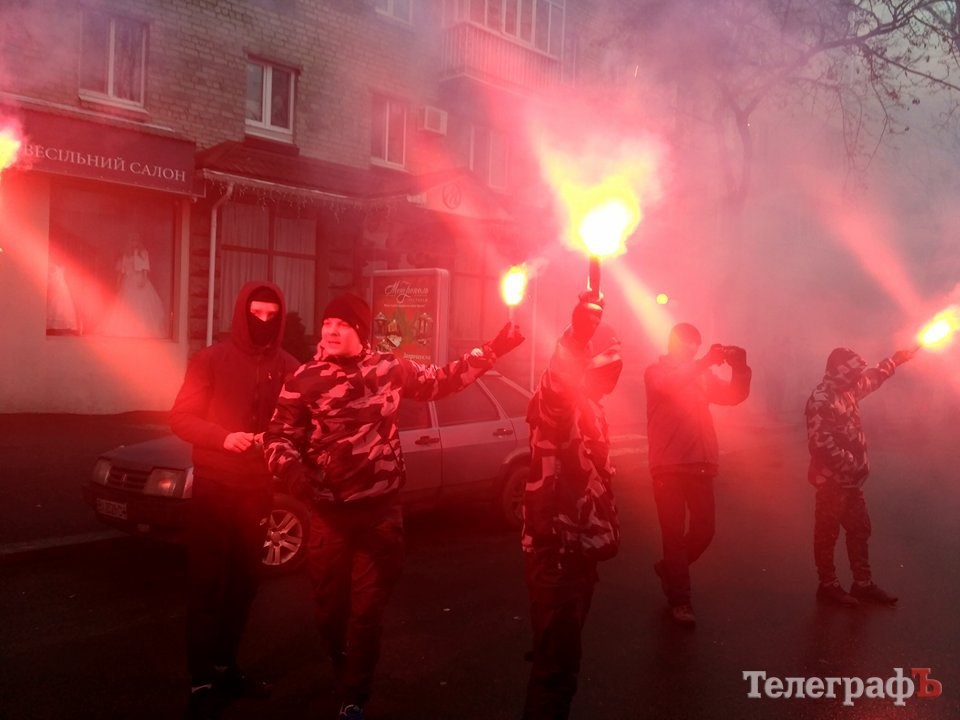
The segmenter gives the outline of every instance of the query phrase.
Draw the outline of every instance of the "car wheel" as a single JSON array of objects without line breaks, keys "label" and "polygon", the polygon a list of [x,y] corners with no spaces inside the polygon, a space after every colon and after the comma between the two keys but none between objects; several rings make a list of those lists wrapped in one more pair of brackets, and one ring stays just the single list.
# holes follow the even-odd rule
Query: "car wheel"
[{"label": "car wheel", "polygon": [[525,487],[529,473],[529,467],[525,464],[515,464],[510,467],[501,486],[498,500],[499,514],[508,527],[519,529],[522,524],[522,510]]},{"label": "car wheel", "polygon": [[268,518],[267,534],[264,542],[262,560],[264,570],[269,576],[295,571],[302,565],[306,558],[308,531],[308,514],[304,505],[288,495],[278,494],[274,496],[273,507]]}]

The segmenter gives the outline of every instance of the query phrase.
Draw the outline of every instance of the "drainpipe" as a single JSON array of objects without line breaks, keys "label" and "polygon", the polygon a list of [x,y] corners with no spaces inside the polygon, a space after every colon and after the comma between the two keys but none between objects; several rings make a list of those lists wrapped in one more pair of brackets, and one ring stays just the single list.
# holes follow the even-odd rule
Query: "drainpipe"
[{"label": "drainpipe", "polygon": [[213,341],[214,307],[216,263],[216,242],[218,227],[218,212],[220,208],[232,195],[235,183],[229,182],[224,193],[211,208],[208,290],[207,307],[206,342],[206,346],[212,345]]}]

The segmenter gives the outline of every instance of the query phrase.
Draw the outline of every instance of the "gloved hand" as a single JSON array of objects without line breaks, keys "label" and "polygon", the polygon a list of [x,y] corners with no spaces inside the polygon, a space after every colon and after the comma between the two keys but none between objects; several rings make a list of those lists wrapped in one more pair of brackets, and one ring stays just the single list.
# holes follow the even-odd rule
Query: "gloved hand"
[{"label": "gloved hand", "polygon": [[605,304],[602,296],[597,293],[588,291],[580,294],[578,303],[573,310],[571,318],[571,325],[573,338],[582,345],[586,345],[593,336],[601,321]]},{"label": "gloved hand", "polygon": [[519,327],[511,321],[508,321],[494,338],[483,345],[488,347],[497,358],[501,357],[512,350],[519,346],[525,339],[521,332]]},{"label": "gloved hand", "polygon": [[917,349],[912,349],[910,350],[899,350],[895,352],[891,358],[895,365],[899,366],[910,360],[915,356]]},{"label": "gloved hand", "polygon": [[729,346],[725,346],[726,361],[734,370],[744,370],[747,366],[747,355],[746,350],[737,346],[727,345]]},{"label": "gloved hand", "polygon": [[726,351],[723,345],[714,343],[702,359],[702,362],[709,366],[712,365],[721,365],[726,359]]}]

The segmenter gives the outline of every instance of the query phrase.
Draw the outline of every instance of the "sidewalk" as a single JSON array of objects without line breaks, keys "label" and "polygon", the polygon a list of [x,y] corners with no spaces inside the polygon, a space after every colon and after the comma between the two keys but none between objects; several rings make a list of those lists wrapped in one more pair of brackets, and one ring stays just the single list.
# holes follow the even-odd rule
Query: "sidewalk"
[{"label": "sidewalk", "polygon": [[100,539],[107,530],[82,501],[81,488],[101,453],[118,445],[139,442],[168,434],[165,412],[135,412],[114,415],[36,414],[0,414],[0,556],[21,549],[33,549],[48,545],[55,539],[66,541]]}]

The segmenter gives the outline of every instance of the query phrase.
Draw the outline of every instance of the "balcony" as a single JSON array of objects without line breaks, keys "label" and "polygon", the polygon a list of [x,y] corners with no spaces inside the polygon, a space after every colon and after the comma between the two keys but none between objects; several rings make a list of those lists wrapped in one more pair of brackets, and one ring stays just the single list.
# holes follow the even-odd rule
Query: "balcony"
[{"label": "balcony", "polygon": [[470,78],[503,87],[510,87],[525,91],[535,90],[559,83],[561,79],[561,64],[558,58],[551,57],[533,48],[527,47],[478,25],[462,22],[445,28],[441,46],[441,79],[445,81],[461,78]]}]

